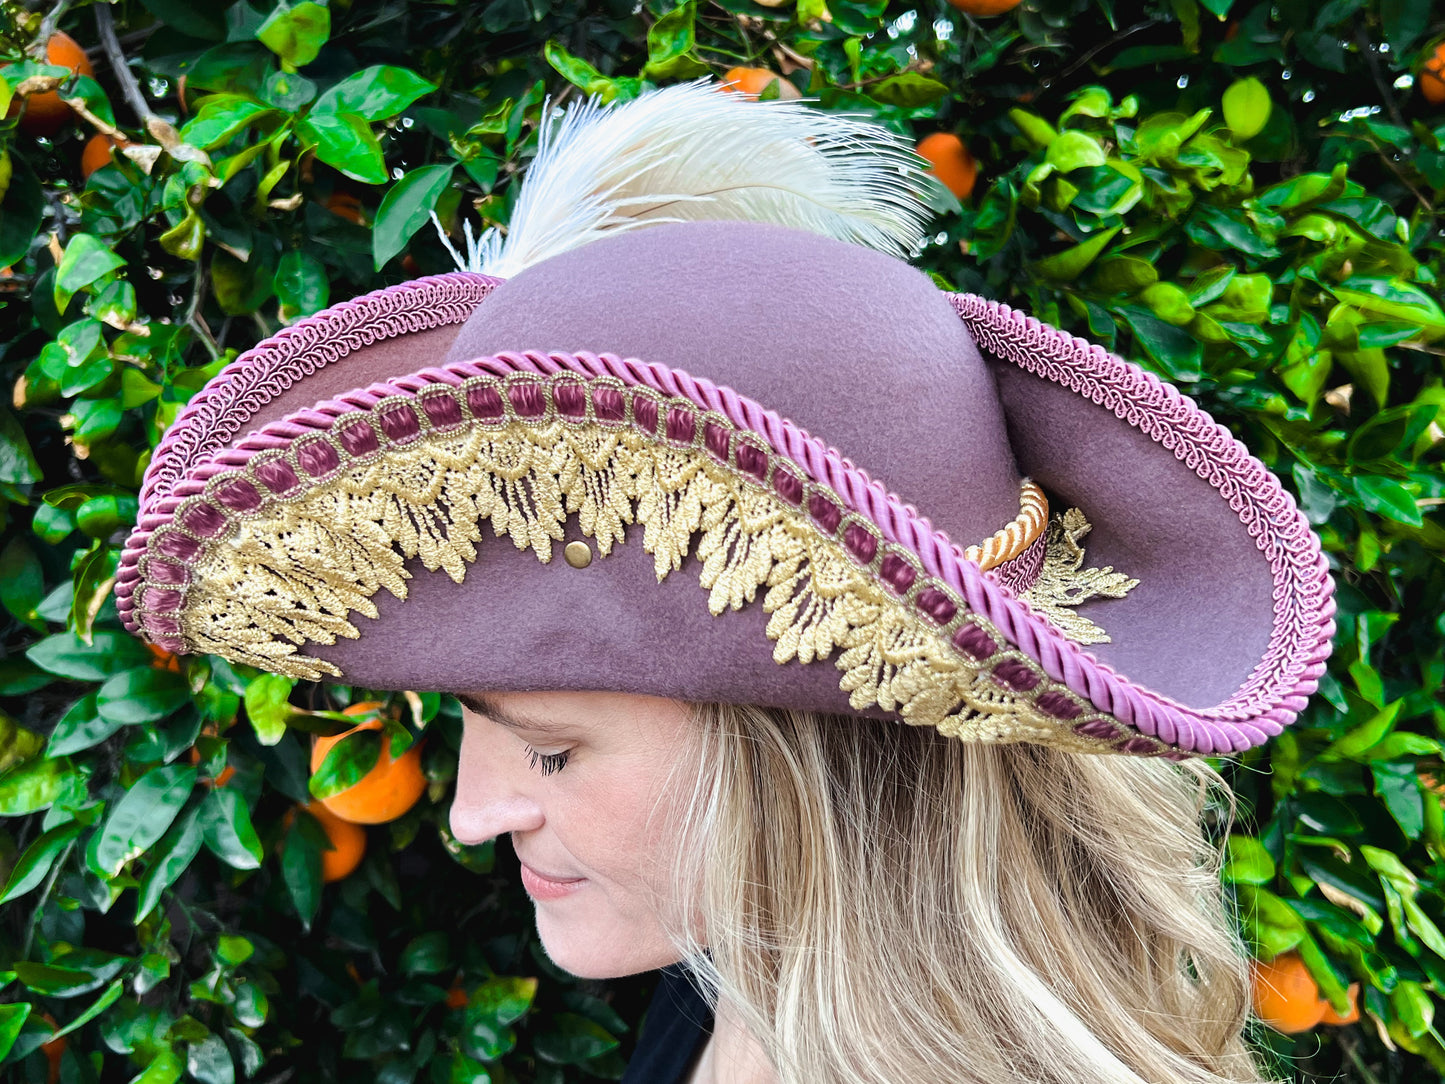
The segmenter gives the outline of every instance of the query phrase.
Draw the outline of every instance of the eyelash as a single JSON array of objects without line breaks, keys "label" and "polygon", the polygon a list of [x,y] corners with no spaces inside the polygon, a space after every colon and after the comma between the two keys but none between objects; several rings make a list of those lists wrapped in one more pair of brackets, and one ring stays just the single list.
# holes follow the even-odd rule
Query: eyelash
[{"label": "eyelash", "polygon": [[544,777],[561,771],[567,763],[570,755],[570,751],[565,751],[553,754],[542,754],[528,745],[524,753],[528,757],[530,765],[534,770],[539,770]]}]

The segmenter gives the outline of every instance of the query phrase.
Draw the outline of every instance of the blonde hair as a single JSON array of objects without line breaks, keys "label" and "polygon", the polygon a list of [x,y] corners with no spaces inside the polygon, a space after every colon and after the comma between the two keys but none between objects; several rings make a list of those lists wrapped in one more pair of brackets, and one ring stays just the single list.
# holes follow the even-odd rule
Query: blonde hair
[{"label": "blonde hair", "polygon": [[1245,957],[1226,913],[1217,876],[1218,852],[1200,831],[1208,796],[1227,791],[1208,767],[1118,756],[1081,756],[1040,747],[965,744],[924,728],[793,711],[706,704],[699,707],[698,775],[683,829],[681,882],[699,903],[701,928],[682,940],[697,980],[761,1041],[783,1084],[1206,1084],[1262,1080],[1240,1035],[1249,1006]]}]

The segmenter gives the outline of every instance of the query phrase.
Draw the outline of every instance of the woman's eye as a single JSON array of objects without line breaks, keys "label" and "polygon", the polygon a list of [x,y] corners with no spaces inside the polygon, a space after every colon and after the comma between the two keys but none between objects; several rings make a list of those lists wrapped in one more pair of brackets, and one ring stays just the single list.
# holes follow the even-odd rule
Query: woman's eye
[{"label": "woman's eye", "polygon": [[527,745],[525,752],[533,769],[539,771],[545,776],[561,771],[568,761],[571,752],[567,751],[551,754],[541,753]]}]

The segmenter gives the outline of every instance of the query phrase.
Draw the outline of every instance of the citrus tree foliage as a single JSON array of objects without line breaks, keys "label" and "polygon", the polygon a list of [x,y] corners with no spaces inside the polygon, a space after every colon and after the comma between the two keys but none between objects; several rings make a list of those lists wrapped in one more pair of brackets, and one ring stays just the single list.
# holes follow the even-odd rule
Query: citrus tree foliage
[{"label": "citrus tree foliage", "polygon": [[[195,3],[157,0],[28,9],[3,0],[0,147],[0,367],[14,400],[0,409],[0,703],[0,1073],[18,1080],[182,1081],[373,1079],[389,1082],[617,1079],[644,1003],[645,983],[582,984],[556,972],[537,948],[509,854],[459,846],[445,828],[460,720],[456,704],[428,694],[392,696],[380,711],[394,753],[420,740],[429,793],[403,818],[369,830],[366,859],[348,878],[322,883],[323,830],[296,805],[342,790],[377,762],[378,731],[347,737],[310,774],[309,735],[344,731],[366,690],[300,685],[205,658],[157,656],[121,632],[109,592],[149,451],[190,395],[243,348],[338,299],[453,266],[429,216],[452,233],[505,223],[548,99],[629,98],[647,87],[746,66],[773,68],[825,109],[864,112],[912,138],[951,131],[972,149],[980,182],[962,204],[939,190],[935,240],[916,259],[945,286],[984,292],[1098,341],[1183,385],[1281,475],[1325,540],[1339,588],[1338,647],[1320,694],[1289,733],[1223,768],[1242,800],[1226,869],[1246,936],[1261,959],[1296,950],[1338,1012],[1358,983],[1362,1021],[1292,1039],[1259,1029],[1279,1073],[1373,1082],[1435,1079],[1445,1064],[1435,1010],[1445,995],[1445,823],[1440,798],[1445,577],[1442,460],[1445,324],[1439,299],[1445,112],[1416,85],[1445,28],[1427,0],[1031,0],[1000,17],[872,0],[580,4],[570,0]],[[17,113],[21,100],[50,91],[72,105],[61,126],[44,136]],[[45,44],[58,27],[88,50],[93,77],[47,63]],[[719,276],[771,273],[742,253],[718,253]]]}]

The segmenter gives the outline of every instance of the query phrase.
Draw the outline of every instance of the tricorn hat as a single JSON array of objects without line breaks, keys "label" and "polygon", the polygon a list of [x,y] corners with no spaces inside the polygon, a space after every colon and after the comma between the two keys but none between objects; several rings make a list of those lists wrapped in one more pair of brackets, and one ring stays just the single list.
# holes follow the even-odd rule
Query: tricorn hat
[{"label": "tricorn hat", "polygon": [[943,291],[901,258],[918,246],[926,216],[918,163],[897,137],[866,122],[686,84],[616,107],[576,107],[545,134],[506,235],[470,245],[474,269],[415,280],[336,305],[277,334],[227,366],[180,414],[151,461],[115,590],[126,627],[171,652],[208,652],[278,673],[384,689],[618,691],[899,719],[978,742],[1034,741],[1074,750],[1179,756],[1244,750],[1281,731],[1317,686],[1333,631],[1332,584],[1317,540],[1277,478],[1193,401],[1138,366],[991,300]]}]

